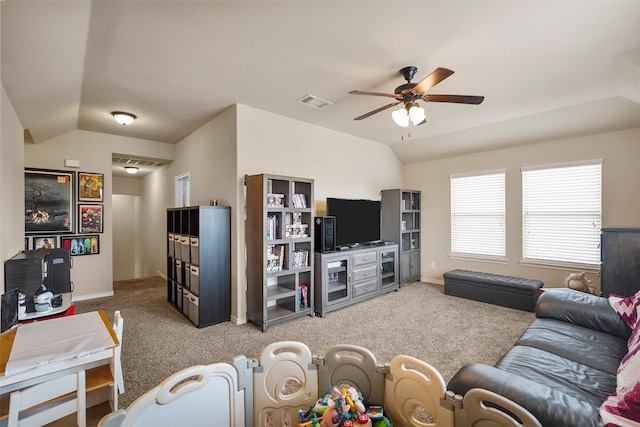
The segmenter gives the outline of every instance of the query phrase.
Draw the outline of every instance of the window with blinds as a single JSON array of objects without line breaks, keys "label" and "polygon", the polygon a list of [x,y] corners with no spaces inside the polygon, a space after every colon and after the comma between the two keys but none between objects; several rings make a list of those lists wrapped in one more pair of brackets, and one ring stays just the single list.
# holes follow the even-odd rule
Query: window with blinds
[{"label": "window with blinds", "polygon": [[522,168],[523,222],[523,261],[548,261],[560,263],[596,265],[600,263],[600,235],[602,218],[601,207],[601,180],[602,160],[560,165]]},{"label": "window with blinds", "polygon": [[452,255],[468,256],[488,259],[493,258],[502,260],[506,259],[505,202],[505,171],[493,171],[485,173],[470,175],[450,175],[451,191],[451,249]]}]

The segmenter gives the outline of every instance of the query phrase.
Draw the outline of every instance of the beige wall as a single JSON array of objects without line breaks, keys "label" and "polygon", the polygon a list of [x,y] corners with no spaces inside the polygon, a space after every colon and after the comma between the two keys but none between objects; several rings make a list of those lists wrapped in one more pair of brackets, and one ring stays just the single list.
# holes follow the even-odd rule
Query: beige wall
[{"label": "beige wall", "polygon": [[[0,254],[3,260],[10,258],[24,249],[24,172],[23,129],[3,87],[2,86],[0,101],[0,234]],[[0,293],[4,293],[4,274],[0,274]]]},{"label": "beige wall", "polygon": [[113,184],[112,186],[113,194],[128,195],[137,195],[141,196],[143,193],[143,184],[142,177],[135,177],[137,178],[127,177],[113,176]]},{"label": "beige wall", "polygon": [[[74,283],[74,299],[80,299],[111,295],[113,291],[113,239],[112,182],[111,175],[112,153],[116,152],[149,157],[172,158],[174,145],[138,139],[77,130],[38,144],[24,144],[24,167],[82,171],[101,173],[105,174],[104,187],[103,232],[100,236],[100,254],[88,256],[75,257],[72,272],[72,279]],[[64,159],[80,160],[80,169],[69,169],[64,167]],[[24,176],[21,164],[19,176]]]},{"label": "beige wall", "polygon": [[[402,167],[389,147],[347,135],[241,105],[234,105],[177,144],[174,161],[170,166],[144,178],[143,216],[150,219],[144,223],[147,246],[145,251],[150,263],[144,271],[149,272],[154,269],[166,275],[166,241],[164,211],[173,204],[173,177],[189,172],[191,185],[191,205],[208,204],[209,200],[216,199],[223,205],[232,206],[232,320],[237,323],[246,323],[246,283],[244,257],[244,174],[270,173],[311,178],[315,179],[315,202],[320,214],[324,213],[324,201],[327,196],[353,197],[378,199],[381,188],[401,187]],[[153,195],[153,187],[166,188],[165,195]],[[162,212],[162,219],[154,218],[153,212]]]},{"label": "beige wall", "polygon": [[[232,236],[236,226],[236,147],[236,126],[235,107],[231,107],[176,144],[175,157],[171,164],[159,169],[143,179],[143,200],[142,214],[145,218],[144,226],[145,258],[143,272],[148,275],[159,273],[166,276],[166,209],[174,206],[174,183],[175,177],[186,173],[190,173],[190,205],[208,205],[210,200],[215,199],[222,205],[231,206],[231,218]],[[232,256],[232,269],[231,273],[232,287],[237,283],[238,263],[237,257]],[[236,293],[232,293],[232,305],[237,306]],[[237,244],[236,240],[232,238],[232,254]]]},{"label": "beige wall", "polygon": [[142,251],[140,250],[141,240],[139,236],[140,226],[140,216],[139,209],[141,196],[118,194],[113,194],[112,198],[113,238],[113,281],[117,281],[133,279],[143,277],[140,270]]},{"label": "beige wall", "polygon": [[[237,145],[238,154],[237,177],[237,204],[242,209],[236,212],[238,225],[244,222],[244,176],[265,173],[314,179],[314,191],[316,215],[324,214],[326,196],[372,199],[380,200],[380,191],[385,188],[400,188],[402,181],[402,165],[388,146],[295,120],[242,105],[237,105],[238,128]],[[244,248],[241,244],[233,254],[238,261],[237,305],[232,308],[238,322],[246,322],[246,277],[244,273]],[[244,242],[244,228],[239,226],[235,238],[237,242]]]},{"label": "beige wall", "polygon": [[[241,105],[232,107],[175,145],[82,131],[75,131],[36,145],[23,143],[21,126],[3,90],[2,97],[2,143],[0,151],[2,193],[0,215],[3,237],[0,247],[5,260],[23,248],[23,166],[62,169],[66,158],[81,160],[81,171],[105,173],[105,231],[101,236],[101,255],[76,258],[72,276],[76,286],[75,298],[106,295],[112,292],[113,216],[111,193],[140,194],[136,208],[139,249],[135,270],[140,276],[166,274],[166,208],[173,206],[173,182],[175,176],[187,172],[191,174],[191,205],[206,204],[212,198],[232,207],[232,315],[235,322],[246,322],[246,284],[244,260],[244,174],[270,173],[315,179],[315,204],[317,216],[324,214],[326,196],[379,199],[379,191],[385,188],[409,188],[423,191],[422,237],[422,279],[442,284],[442,273],[456,267],[541,278],[548,287],[558,286],[569,271],[519,266],[521,249],[520,166],[603,158],[603,217],[605,226],[640,226],[640,202],[633,186],[639,181],[640,173],[636,159],[640,157],[640,129],[468,155],[403,166],[387,146]],[[507,236],[508,264],[494,264],[449,260],[449,174],[505,168],[507,172]],[[142,179],[133,186],[110,179],[112,152],[176,160]],[[436,268],[430,269],[430,261],[435,261]]]},{"label": "beige wall", "polygon": [[166,276],[166,252],[167,248],[166,233],[166,208],[173,206],[173,187],[168,184],[174,180],[167,165],[142,178],[143,188],[143,195],[140,201],[140,227],[138,235],[140,239],[140,251],[141,273],[142,277],[155,275],[159,273]]},{"label": "beige wall", "polygon": [[[458,268],[535,278],[545,281],[545,287],[558,287],[569,273],[576,270],[526,267],[519,265],[522,257],[521,167],[594,159],[603,159],[603,227],[623,226],[640,227],[640,193],[637,189],[640,173],[637,163],[640,158],[640,129],[631,130],[550,142],[412,164],[404,166],[404,187],[422,191],[421,273],[423,281],[443,283],[442,274],[447,271]],[[450,188],[449,175],[454,174],[497,169],[506,169],[507,245],[507,264],[455,260],[449,259],[450,243]],[[599,289],[599,279],[593,271],[588,276]],[[430,267],[431,260],[435,262],[435,269]]]}]

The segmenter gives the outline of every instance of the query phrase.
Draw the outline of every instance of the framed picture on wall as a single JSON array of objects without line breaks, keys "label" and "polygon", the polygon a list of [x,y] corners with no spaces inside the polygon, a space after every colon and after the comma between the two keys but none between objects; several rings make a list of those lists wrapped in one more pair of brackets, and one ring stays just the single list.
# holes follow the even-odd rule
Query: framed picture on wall
[{"label": "framed picture on wall", "polygon": [[25,173],[25,234],[42,234],[73,233],[75,225],[74,220],[75,201],[74,196],[74,180],[75,172],[56,170],[32,169],[26,168]]},{"label": "framed picture on wall", "polygon": [[78,233],[82,234],[85,233],[103,233],[103,205],[93,204],[80,204],[78,207]]},{"label": "framed picture on wall", "polygon": [[69,250],[71,256],[95,255],[100,253],[100,244],[99,235],[87,235],[83,236],[61,236],[61,247]]},{"label": "framed picture on wall", "polygon": [[98,173],[78,172],[78,202],[103,202],[103,193],[104,175]]},{"label": "framed picture on wall", "polygon": [[57,248],[57,236],[34,236],[33,239],[33,250],[46,249],[53,249]]}]

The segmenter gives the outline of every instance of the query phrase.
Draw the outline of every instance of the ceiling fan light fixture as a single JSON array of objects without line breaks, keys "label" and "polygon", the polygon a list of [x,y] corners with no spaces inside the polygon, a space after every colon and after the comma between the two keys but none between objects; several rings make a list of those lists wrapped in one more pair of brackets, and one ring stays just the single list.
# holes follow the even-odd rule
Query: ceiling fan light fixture
[{"label": "ceiling fan light fixture", "polygon": [[403,107],[399,109],[392,112],[392,117],[395,123],[399,126],[404,127],[408,127],[409,123],[409,115],[405,107]]},{"label": "ceiling fan light fixture", "polygon": [[115,111],[111,113],[115,120],[120,124],[124,126],[126,126],[132,124],[133,122],[137,117],[133,114],[125,112],[117,111]]},{"label": "ceiling fan light fixture", "polygon": [[424,120],[426,119],[426,114],[424,108],[420,107],[417,103],[413,103],[409,109],[408,114],[410,119],[414,126],[418,125],[420,123]]},{"label": "ceiling fan light fixture", "polygon": [[127,173],[133,175],[137,173],[139,169],[138,167],[132,166],[125,166],[124,168]]}]

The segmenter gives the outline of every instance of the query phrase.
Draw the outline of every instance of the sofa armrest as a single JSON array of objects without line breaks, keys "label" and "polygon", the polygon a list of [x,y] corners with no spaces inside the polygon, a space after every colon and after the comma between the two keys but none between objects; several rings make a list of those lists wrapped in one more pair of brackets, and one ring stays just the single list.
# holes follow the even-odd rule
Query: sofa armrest
[{"label": "sofa armrest", "polygon": [[625,339],[629,338],[631,330],[609,304],[608,298],[596,296],[568,289],[548,289],[540,295],[536,308],[536,318],[549,318],[567,322],[580,326],[599,331]]}]

